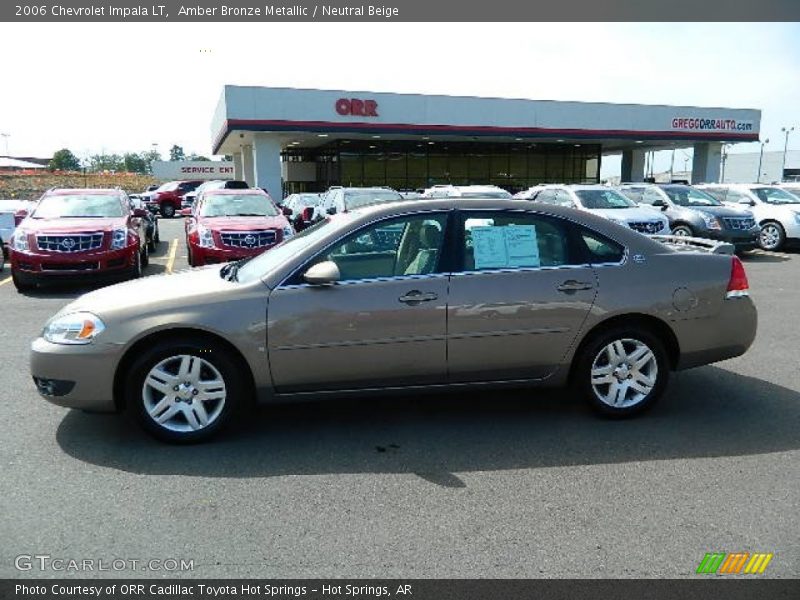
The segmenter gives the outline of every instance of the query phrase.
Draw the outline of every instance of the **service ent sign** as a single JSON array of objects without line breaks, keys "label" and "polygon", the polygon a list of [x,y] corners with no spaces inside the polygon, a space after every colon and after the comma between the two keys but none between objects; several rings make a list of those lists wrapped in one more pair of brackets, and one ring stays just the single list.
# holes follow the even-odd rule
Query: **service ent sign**
[{"label": "service ent sign", "polygon": [[153,161],[152,166],[152,173],[156,178],[166,180],[214,180],[218,179],[227,180],[234,178],[234,170],[233,163],[229,161]]},{"label": "service ent sign", "polygon": [[335,109],[338,114],[342,116],[379,117],[377,110],[378,104],[375,100],[369,99],[347,98],[340,98],[335,103]]}]

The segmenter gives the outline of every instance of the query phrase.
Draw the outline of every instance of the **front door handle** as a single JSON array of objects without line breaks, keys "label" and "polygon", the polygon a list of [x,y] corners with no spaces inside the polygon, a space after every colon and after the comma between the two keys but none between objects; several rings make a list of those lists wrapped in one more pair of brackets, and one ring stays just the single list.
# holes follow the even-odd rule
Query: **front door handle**
[{"label": "front door handle", "polygon": [[432,301],[438,299],[438,295],[434,293],[425,293],[418,290],[412,290],[398,299],[400,302],[412,305],[418,304],[422,302]]},{"label": "front door handle", "polygon": [[592,289],[595,285],[589,282],[584,282],[573,280],[568,280],[555,287],[558,291],[567,293],[572,292]]}]

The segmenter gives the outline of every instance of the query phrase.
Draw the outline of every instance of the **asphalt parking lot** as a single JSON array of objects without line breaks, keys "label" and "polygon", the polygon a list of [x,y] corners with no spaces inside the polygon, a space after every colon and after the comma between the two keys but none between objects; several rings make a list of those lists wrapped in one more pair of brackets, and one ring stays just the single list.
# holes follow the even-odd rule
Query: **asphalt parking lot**
[{"label": "asphalt parking lot", "polygon": [[[10,282],[8,268],[0,276],[0,421],[3,425],[0,509],[0,577],[63,576],[63,572],[18,571],[13,564],[18,555],[44,554],[67,559],[193,559],[195,569],[181,573],[134,570],[84,573],[89,576],[296,577],[691,577],[706,552],[773,552],[766,577],[800,576],[800,377],[798,370],[800,326],[800,251],[774,254],[751,253],[744,259],[760,321],[756,343],[744,357],[673,375],[668,391],[655,409],[641,418],[620,422],[599,419],[563,392],[519,391],[433,397],[404,397],[263,408],[237,430],[203,446],[175,447],[154,442],[124,418],[71,411],[48,404],[36,394],[27,367],[28,346],[48,317],[86,288],[60,287],[20,296]],[[161,242],[146,275],[187,268],[181,220],[161,220]]]}]

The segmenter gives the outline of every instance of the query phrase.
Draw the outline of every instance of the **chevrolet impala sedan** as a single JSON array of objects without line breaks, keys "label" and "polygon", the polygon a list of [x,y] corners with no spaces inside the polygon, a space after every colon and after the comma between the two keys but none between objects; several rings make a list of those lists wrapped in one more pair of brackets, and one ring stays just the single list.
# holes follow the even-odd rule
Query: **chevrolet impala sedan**
[{"label": "chevrolet impala sedan", "polygon": [[630,416],[652,406],[664,390],[671,372],[743,355],[755,338],[757,318],[744,269],[737,257],[662,243],[586,211],[516,200],[442,199],[377,205],[328,218],[258,257],[106,287],[82,296],[55,314],[32,345],[31,371],[39,393],[54,404],[93,411],[129,410],[149,433],[169,442],[197,442],[217,433],[247,404],[384,393],[466,389],[487,386],[571,386],[597,410],[611,416]]}]

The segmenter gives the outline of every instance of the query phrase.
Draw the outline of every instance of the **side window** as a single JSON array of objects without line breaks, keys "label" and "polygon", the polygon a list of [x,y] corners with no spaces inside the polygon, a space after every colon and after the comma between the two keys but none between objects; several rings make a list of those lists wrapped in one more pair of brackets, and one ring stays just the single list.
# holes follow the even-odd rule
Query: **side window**
[{"label": "side window", "polygon": [[652,188],[647,188],[642,195],[641,202],[644,204],[653,205],[656,201],[660,201],[661,203],[665,203],[663,198],[660,193],[656,190]]},{"label": "side window", "polygon": [[533,199],[537,202],[541,202],[546,203],[553,204],[555,199],[555,190],[543,190],[538,193]]},{"label": "side window", "polygon": [[590,230],[582,229],[580,236],[587,252],[588,260],[589,264],[610,263],[617,263],[622,261],[624,254],[624,247],[600,234]]},{"label": "side window", "polygon": [[643,190],[640,188],[623,188],[618,191],[632,201],[638,203],[647,203],[643,198]]},{"label": "side window", "polygon": [[348,281],[409,275],[431,274],[438,272],[443,245],[447,214],[437,214],[422,216],[417,215],[386,220],[373,224],[350,235],[327,250],[325,254],[318,257],[315,262],[330,260],[337,264],[341,276],[340,281]]},{"label": "side window", "polygon": [[534,267],[552,267],[577,263],[571,250],[569,230],[570,225],[565,221],[547,216],[515,211],[495,211],[487,212],[464,213],[460,221],[463,232],[463,271],[472,271]]},{"label": "side window", "polygon": [[738,203],[743,200],[747,200],[748,198],[744,193],[734,190],[727,190],[727,193],[724,199],[728,202]]},{"label": "side window", "polygon": [[570,193],[565,190],[557,190],[555,194],[555,204],[562,206],[569,207],[574,207],[575,204],[571,197]]},{"label": "side window", "polygon": [[733,197],[739,193],[731,190],[727,190],[724,188],[715,188],[703,188],[703,191],[709,194],[716,199],[721,202],[726,201],[730,201],[737,202],[738,198]]}]

